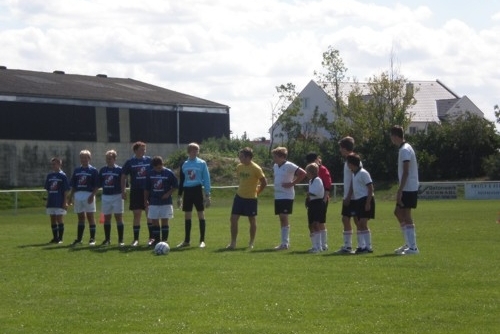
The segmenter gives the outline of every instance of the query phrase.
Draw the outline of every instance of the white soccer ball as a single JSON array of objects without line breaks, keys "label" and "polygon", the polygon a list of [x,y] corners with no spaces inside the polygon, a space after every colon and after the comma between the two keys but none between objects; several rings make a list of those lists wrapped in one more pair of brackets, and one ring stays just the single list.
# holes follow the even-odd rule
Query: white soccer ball
[{"label": "white soccer ball", "polygon": [[155,245],[154,251],[156,255],[165,255],[169,253],[170,249],[170,247],[167,242],[160,242]]}]

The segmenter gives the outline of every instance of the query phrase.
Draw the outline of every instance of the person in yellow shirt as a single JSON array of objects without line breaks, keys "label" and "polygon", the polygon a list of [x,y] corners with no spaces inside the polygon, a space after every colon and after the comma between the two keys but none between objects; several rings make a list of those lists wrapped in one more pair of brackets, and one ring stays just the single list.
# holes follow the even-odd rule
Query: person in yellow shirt
[{"label": "person in yellow shirt", "polygon": [[267,181],[261,167],[252,161],[253,157],[253,149],[246,147],[239,151],[239,158],[240,162],[236,168],[237,176],[239,180],[239,185],[235,196],[233,202],[230,220],[231,242],[225,249],[231,250],[235,250],[238,231],[238,221],[240,216],[247,216],[250,224],[250,232],[249,249],[253,249],[257,227],[256,223],[257,209],[258,205],[257,198],[267,185]]}]

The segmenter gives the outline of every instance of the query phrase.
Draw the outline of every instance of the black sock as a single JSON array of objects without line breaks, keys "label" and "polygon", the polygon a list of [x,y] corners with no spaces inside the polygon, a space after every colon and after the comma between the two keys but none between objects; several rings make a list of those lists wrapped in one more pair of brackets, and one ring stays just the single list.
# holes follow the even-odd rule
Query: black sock
[{"label": "black sock", "polygon": [[61,241],[63,240],[64,230],[64,222],[63,224],[62,222],[58,224],[58,240]]},{"label": "black sock", "polygon": [[117,226],[118,238],[119,242],[123,242],[124,225],[123,222],[119,222],[118,224],[117,222]]},{"label": "black sock", "polygon": [[204,242],[205,237],[206,223],[205,219],[201,219],[199,220],[200,236],[200,242]]},{"label": "black sock", "polygon": [[90,234],[90,238],[95,240],[96,229],[96,225],[90,225],[89,228]]},{"label": "black sock", "polygon": [[59,239],[58,236],[58,229],[57,224],[51,224],[51,227],[53,236],[53,240],[57,240],[56,241]]},{"label": "black sock", "polygon": [[168,242],[169,230],[169,225],[165,225],[161,227],[162,237],[162,239],[161,240],[166,242],[167,240]]},{"label": "black sock", "polygon": [[85,222],[78,222],[77,231],[77,240],[81,242],[83,237],[83,235],[85,228]]},{"label": "black sock", "polygon": [[104,224],[105,240],[109,241],[110,240],[111,226],[111,222],[105,222]]},{"label": "black sock", "polygon": [[190,239],[191,227],[192,223],[191,219],[186,219],[185,222],[185,243],[190,243]]},{"label": "black sock", "polygon": [[135,240],[139,240],[140,225],[136,226],[133,226],[134,241]]}]

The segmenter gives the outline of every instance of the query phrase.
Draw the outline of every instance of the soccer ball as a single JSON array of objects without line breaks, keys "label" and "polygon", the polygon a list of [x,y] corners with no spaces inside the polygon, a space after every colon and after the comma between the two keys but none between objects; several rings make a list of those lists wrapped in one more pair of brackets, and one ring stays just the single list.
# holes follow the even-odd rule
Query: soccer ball
[{"label": "soccer ball", "polygon": [[170,247],[167,242],[160,242],[155,245],[154,252],[157,255],[165,255],[169,253],[170,249]]}]

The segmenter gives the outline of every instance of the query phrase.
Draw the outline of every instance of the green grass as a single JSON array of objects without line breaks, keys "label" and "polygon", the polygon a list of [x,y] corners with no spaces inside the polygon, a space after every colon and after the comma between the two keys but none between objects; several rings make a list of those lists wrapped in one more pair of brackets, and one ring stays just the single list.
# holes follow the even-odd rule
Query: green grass
[{"label": "green grass", "polygon": [[[51,237],[48,218],[43,208],[19,210],[16,216],[10,211],[0,214],[0,332],[5,333],[149,333],[155,331],[172,333],[495,333],[500,329],[500,289],[497,285],[500,277],[500,224],[495,223],[500,206],[498,201],[420,201],[415,216],[420,255],[401,257],[393,255],[393,249],[402,244],[402,237],[392,213],[394,202],[378,201],[376,219],[370,222],[375,252],[367,255],[347,256],[332,255],[341,243],[340,202],[329,205],[328,223],[330,251],[319,254],[305,253],[310,246],[302,200],[298,199],[292,216],[291,249],[282,253],[271,250],[279,241],[279,223],[273,213],[272,200],[266,198],[260,201],[256,247],[252,252],[245,249],[248,239],[248,221],[241,217],[238,250],[224,251],[229,239],[229,215],[231,198],[214,198],[214,206],[207,210],[207,248],[174,249],[168,256],[155,256],[144,245],[136,250],[116,247],[116,228],[112,232],[114,245],[107,248],[82,246],[73,249],[67,246],[76,236],[76,215],[72,213],[66,217],[65,245],[55,246],[45,244]],[[183,239],[183,214],[179,210],[171,223],[170,244],[174,246]],[[131,242],[131,215],[126,212],[126,241]],[[199,236],[197,224],[193,224],[193,240]],[[147,234],[143,226],[141,241],[145,245]],[[102,241],[103,231],[99,224],[98,242]]]}]

